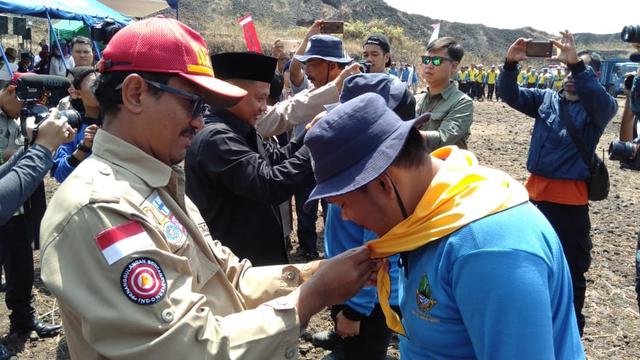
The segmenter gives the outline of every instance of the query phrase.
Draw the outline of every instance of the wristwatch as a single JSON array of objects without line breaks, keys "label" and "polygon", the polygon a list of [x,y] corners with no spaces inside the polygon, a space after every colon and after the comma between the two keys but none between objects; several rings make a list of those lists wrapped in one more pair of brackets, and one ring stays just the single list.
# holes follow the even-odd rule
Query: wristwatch
[{"label": "wristwatch", "polygon": [[83,144],[84,143],[79,143],[76,148],[76,150],[83,151],[81,152],[87,153],[91,152],[91,149]]}]

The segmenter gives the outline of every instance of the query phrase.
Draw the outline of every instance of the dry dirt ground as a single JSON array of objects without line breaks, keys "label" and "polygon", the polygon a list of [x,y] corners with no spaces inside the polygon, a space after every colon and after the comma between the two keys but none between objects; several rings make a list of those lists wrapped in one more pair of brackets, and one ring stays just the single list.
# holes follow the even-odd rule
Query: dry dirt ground
[{"label": "dry dirt ground", "polygon": [[[637,195],[640,191],[640,173],[620,170],[617,163],[608,162],[612,185],[608,200],[591,203],[591,214],[593,245],[593,262],[587,275],[588,285],[585,309],[587,320],[583,342],[589,359],[640,359],[640,318],[634,290],[634,256],[636,240],[640,224],[634,214],[640,205]],[[477,155],[481,163],[504,170],[520,181],[524,181],[527,175],[525,164],[532,120],[512,110],[501,102],[475,102],[475,121],[473,125],[470,147]],[[2,338],[17,352],[20,359],[67,359],[68,355],[63,335],[53,339],[17,341]],[[314,347],[307,340],[310,334],[319,330],[332,328],[327,312],[326,310],[313,318],[300,341],[301,359],[321,359],[327,357],[328,352]],[[34,292],[36,300],[36,309],[45,322],[60,322],[55,303],[40,281],[36,281]],[[608,127],[599,145],[599,152],[608,147],[609,142],[615,138],[619,131],[620,119],[619,114]],[[8,332],[7,311],[4,305],[4,294],[0,294],[0,335]],[[396,345],[392,344],[389,351],[389,359],[399,359]],[[295,235],[293,260],[301,260],[296,254]],[[623,103],[619,98],[620,114]],[[320,220],[317,231],[322,232]],[[321,249],[323,240],[319,239],[318,244]]]}]

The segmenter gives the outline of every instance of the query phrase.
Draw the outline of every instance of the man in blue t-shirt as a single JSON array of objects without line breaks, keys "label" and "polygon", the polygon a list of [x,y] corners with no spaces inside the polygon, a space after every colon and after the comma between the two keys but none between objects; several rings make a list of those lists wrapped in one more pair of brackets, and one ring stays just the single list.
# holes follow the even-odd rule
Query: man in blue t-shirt
[{"label": "man in blue t-shirt", "polygon": [[389,298],[393,279],[383,270],[378,275],[378,297],[389,327],[402,335],[400,345],[402,359],[449,358],[516,359],[585,359],[584,351],[581,343],[572,302],[571,278],[559,239],[546,219],[528,200],[528,194],[523,186],[503,172],[481,166],[472,153],[449,145],[430,154],[417,127],[424,118],[404,122],[388,108],[380,95],[368,93],[346,102],[333,109],[307,133],[305,144],[311,151],[317,183],[309,199],[323,198],[341,209],[342,217],[381,235],[380,239],[367,243],[375,259],[400,254],[402,264],[399,285],[401,318],[391,309]]}]

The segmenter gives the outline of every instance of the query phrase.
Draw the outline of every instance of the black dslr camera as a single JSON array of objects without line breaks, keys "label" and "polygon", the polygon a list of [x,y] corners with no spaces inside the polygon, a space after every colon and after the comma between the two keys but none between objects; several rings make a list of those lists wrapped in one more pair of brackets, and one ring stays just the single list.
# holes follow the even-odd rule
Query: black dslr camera
[{"label": "black dslr camera", "polygon": [[629,26],[625,26],[621,32],[621,37],[622,41],[632,43],[640,43],[640,25],[627,25]]},{"label": "black dslr camera", "polygon": [[[60,99],[68,95],[68,90],[71,84],[68,79],[60,76],[31,74],[21,76],[17,81],[16,88],[16,97],[24,103],[20,113],[21,125],[23,132],[26,130],[25,120],[30,117],[35,117],[35,124],[39,123],[48,118],[49,114],[49,107],[57,105]],[[66,110],[59,113],[68,119],[68,124],[75,129],[79,128],[81,124],[81,116],[76,110]]]},{"label": "black dslr camera", "polygon": [[111,19],[105,19],[101,23],[91,26],[91,38],[95,41],[104,42],[102,43],[107,44],[117,32],[124,27]]},{"label": "black dslr camera", "polygon": [[610,160],[619,161],[621,168],[639,171],[640,169],[640,156],[638,156],[638,150],[640,147],[640,139],[636,139],[632,142],[623,142],[618,140],[611,142],[608,151]]}]

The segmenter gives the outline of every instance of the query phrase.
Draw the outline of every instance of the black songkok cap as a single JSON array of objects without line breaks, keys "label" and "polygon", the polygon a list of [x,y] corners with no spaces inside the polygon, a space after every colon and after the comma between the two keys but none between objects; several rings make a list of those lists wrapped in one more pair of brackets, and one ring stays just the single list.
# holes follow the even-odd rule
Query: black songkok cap
[{"label": "black songkok cap", "polygon": [[229,52],[225,53],[216,54],[211,57],[213,67],[216,78],[224,80],[231,79],[241,79],[258,81],[271,84],[275,71],[278,59],[253,52]]}]

